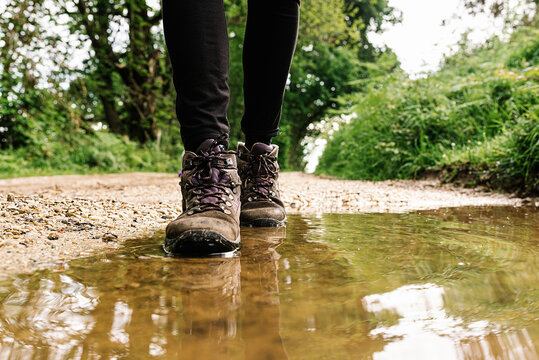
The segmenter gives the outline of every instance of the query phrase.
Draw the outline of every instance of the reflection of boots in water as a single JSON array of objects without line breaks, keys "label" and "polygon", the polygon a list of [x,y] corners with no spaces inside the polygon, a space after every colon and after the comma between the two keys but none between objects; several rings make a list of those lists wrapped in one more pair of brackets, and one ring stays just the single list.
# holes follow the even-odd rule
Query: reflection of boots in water
[{"label": "reflection of boots in water", "polygon": [[243,322],[243,338],[245,345],[245,359],[284,359],[288,358],[283,346],[279,331],[280,312],[278,294],[278,281],[277,276],[279,255],[276,250],[286,236],[286,227],[278,228],[254,228],[242,229],[242,236],[245,246],[241,256],[242,271],[241,280],[242,284]]},{"label": "reflection of boots in water", "polygon": [[206,258],[202,259],[183,259],[177,268],[173,270],[177,278],[177,284],[181,289],[181,306],[183,314],[183,323],[178,326],[183,329],[181,349],[180,354],[185,358],[217,359],[233,357],[240,347],[240,342],[237,338],[238,316],[238,310],[240,303],[240,277],[241,267],[239,258],[226,259],[220,258]]}]

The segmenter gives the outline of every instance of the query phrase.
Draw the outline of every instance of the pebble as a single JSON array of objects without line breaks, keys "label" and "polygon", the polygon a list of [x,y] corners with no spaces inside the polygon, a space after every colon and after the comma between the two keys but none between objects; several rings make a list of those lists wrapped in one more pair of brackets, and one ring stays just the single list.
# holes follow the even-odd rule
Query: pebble
[{"label": "pebble", "polygon": [[106,233],[102,235],[102,240],[105,242],[114,242],[118,241],[118,236],[114,234],[110,233]]}]

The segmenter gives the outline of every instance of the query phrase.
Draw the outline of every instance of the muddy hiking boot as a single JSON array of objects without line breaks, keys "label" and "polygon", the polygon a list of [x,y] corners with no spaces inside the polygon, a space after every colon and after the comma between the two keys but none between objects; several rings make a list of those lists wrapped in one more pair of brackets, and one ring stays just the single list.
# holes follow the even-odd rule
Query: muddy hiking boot
[{"label": "muddy hiking boot", "polygon": [[186,151],[183,158],[183,168],[180,180],[182,195],[182,214],[168,225],[166,229],[166,236],[164,248],[167,253],[181,255],[206,255],[229,252],[240,248],[240,231],[239,224],[241,183],[237,170],[237,162],[235,152],[227,151],[224,145],[213,139],[208,139],[202,143],[196,152]]},{"label": "muddy hiking boot", "polygon": [[280,198],[280,193],[278,183],[278,178],[279,166],[277,162],[279,146],[275,145],[269,145],[262,143],[255,143],[250,150],[243,143],[239,143],[237,152],[238,162],[238,169],[242,182],[241,193],[241,211],[240,220],[242,226],[267,227],[283,226],[286,220],[286,215],[283,203]]}]

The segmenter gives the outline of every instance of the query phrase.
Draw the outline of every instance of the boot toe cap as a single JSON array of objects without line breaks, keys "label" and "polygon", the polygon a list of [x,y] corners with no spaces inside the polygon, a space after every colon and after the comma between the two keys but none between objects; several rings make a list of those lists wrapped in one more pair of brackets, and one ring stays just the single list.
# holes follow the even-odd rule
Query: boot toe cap
[{"label": "boot toe cap", "polygon": [[[211,231],[218,233],[230,241],[235,241],[239,234],[238,223],[232,224],[229,219],[221,219],[220,216],[208,216],[208,213],[201,213],[190,216],[186,215],[182,216],[168,224],[166,231],[166,237],[171,239],[179,237],[186,231],[200,230]],[[216,215],[221,213],[217,212]]]},{"label": "boot toe cap", "polygon": [[268,226],[274,226],[281,225],[286,219],[286,214],[283,208],[277,205],[271,206],[265,205],[267,206],[262,206],[250,207],[242,208],[240,218],[242,224],[249,225],[257,225],[258,222],[263,227],[265,223]]}]

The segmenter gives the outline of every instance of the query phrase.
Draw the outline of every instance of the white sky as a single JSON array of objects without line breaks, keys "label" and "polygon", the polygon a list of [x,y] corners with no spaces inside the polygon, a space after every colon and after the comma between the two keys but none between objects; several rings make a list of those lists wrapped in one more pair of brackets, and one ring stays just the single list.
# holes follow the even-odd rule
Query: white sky
[{"label": "white sky", "polygon": [[[473,16],[468,15],[464,9],[461,0],[389,0],[390,5],[402,11],[404,20],[399,24],[386,26],[384,32],[380,34],[370,34],[369,38],[375,45],[380,46],[386,45],[395,51],[401,63],[404,70],[413,76],[422,72],[436,70],[445,53],[449,53],[465,31],[471,30],[469,37],[472,43],[479,43],[496,34],[502,36],[503,24],[503,19],[494,19],[484,14]],[[517,6],[518,0],[510,1],[512,6]],[[441,25],[445,19],[446,25]]]}]

